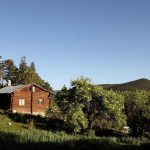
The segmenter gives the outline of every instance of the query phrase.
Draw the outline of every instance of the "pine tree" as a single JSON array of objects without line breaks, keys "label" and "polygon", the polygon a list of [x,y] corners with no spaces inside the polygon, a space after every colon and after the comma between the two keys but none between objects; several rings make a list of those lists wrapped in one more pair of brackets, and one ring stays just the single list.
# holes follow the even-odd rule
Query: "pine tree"
[{"label": "pine tree", "polygon": [[4,61],[4,75],[3,76],[5,77],[3,77],[6,83],[8,80],[11,80],[12,84],[13,85],[17,84],[17,79],[18,69],[14,64],[13,60],[9,59],[8,59]]},{"label": "pine tree", "polygon": [[22,59],[21,60],[19,65],[18,76],[18,84],[26,84],[27,82],[28,72],[28,68],[26,60],[26,57],[24,56],[20,58]]},{"label": "pine tree", "polygon": [[34,62],[31,62],[30,68],[35,72],[36,72],[35,66]]},{"label": "pine tree", "polygon": [[52,89],[49,83],[44,81],[42,78],[41,80],[41,78],[36,71],[36,68],[34,63],[33,61],[29,67],[28,66],[27,74],[26,83],[31,84],[29,83],[34,83],[39,85],[44,88],[48,90],[52,90]]},{"label": "pine tree", "polygon": [[27,72],[26,83],[30,84],[31,83],[36,83],[36,80],[37,76],[34,63],[32,62],[30,66],[28,68]]},{"label": "pine tree", "polygon": [[41,86],[46,89],[50,91],[52,91],[52,88],[48,82],[45,82],[43,79],[43,84]]}]

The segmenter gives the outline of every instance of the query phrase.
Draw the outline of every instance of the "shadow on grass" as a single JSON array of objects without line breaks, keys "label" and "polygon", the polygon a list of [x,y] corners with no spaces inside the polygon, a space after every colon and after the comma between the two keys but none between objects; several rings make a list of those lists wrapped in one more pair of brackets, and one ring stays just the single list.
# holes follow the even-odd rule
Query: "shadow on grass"
[{"label": "shadow on grass", "polygon": [[[63,120],[57,119],[48,118],[39,116],[32,115],[28,114],[15,113],[11,113],[7,115],[9,116],[8,117],[12,119],[13,121],[26,124],[30,125],[28,127],[28,128],[32,128],[32,124],[30,123],[33,123],[33,125],[35,128],[47,130],[58,131],[64,131],[68,133],[72,133],[72,129],[69,128]],[[120,132],[114,131],[115,130],[105,129],[96,129],[95,132],[96,136],[110,136],[121,137],[125,135]],[[87,131],[83,130],[83,133],[81,131],[81,135],[82,134],[85,132]]]},{"label": "shadow on grass", "polygon": [[98,136],[109,136],[107,137],[112,136],[119,137],[123,137],[126,135],[121,132],[109,129],[98,129],[95,131],[95,135]]},{"label": "shadow on grass", "polygon": [[65,125],[64,121],[57,119],[51,119],[44,117],[38,116],[27,114],[14,113],[10,113],[9,115],[8,113],[8,117],[14,121],[16,122],[23,123],[29,125],[29,127],[33,125],[35,128],[47,130],[60,131],[64,131],[65,129]]},{"label": "shadow on grass", "polygon": [[30,140],[24,139],[24,141],[17,135],[10,133],[8,133],[0,132],[0,150],[35,150],[58,150],[71,150],[69,149],[76,150],[115,150],[148,150],[150,145],[146,144],[140,145],[142,146],[130,145],[123,145],[111,142],[111,144],[108,140],[104,139],[106,140],[90,139],[82,139],[68,140],[60,142],[51,142],[53,141],[45,142],[34,142]]}]

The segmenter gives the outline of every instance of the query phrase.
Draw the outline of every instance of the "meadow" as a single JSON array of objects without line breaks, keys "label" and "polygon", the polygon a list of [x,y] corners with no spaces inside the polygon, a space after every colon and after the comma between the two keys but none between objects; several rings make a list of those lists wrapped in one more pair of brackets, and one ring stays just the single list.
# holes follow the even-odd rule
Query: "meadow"
[{"label": "meadow", "polygon": [[135,138],[125,135],[121,137],[112,137],[110,136],[106,137],[104,136],[100,137],[90,134],[92,135],[90,135],[69,134],[64,131],[43,130],[34,126],[32,126],[26,123],[16,122],[6,115],[0,115],[0,150],[11,149],[16,149],[14,150],[21,149],[34,149],[38,150],[43,149],[52,149],[50,150],[56,149],[54,150],[61,149],[84,149],[88,150],[92,149],[99,150],[97,149],[106,150],[115,149],[113,150],[119,149],[123,150],[128,149],[134,150],[138,149],[147,149],[150,147],[150,143],[149,139],[145,137],[141,137]]}]

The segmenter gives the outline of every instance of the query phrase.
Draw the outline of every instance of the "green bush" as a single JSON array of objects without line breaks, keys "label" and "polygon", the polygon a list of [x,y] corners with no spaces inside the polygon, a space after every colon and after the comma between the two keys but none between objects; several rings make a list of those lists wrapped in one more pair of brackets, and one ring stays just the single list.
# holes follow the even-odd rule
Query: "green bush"
[{"label": "green bush", "polygon": [[84,106],[80,104],[81,105],[72,105],[72,106],[68,111],[66,120],[69,128],[74,132],[76,133],[81,131],[82,130],[87,128],[88,126],[88,122],[87,118],[82,109]]}]

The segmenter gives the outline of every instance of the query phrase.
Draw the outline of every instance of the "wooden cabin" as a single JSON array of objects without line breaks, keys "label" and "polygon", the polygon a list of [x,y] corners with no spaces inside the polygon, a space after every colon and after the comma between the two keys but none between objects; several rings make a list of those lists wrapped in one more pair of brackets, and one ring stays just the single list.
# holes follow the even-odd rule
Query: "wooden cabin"
[{"label": "wooden cabin", "polygon": [[0,89],[0,109],[6,110],[10,110],[12,112],[16,112],[29,114],[38,115],[44,115],[46,110],[51,104],[51,97],[52,93],[45,89],[35,84],[30,84],[26,85],[10,86]]}]

